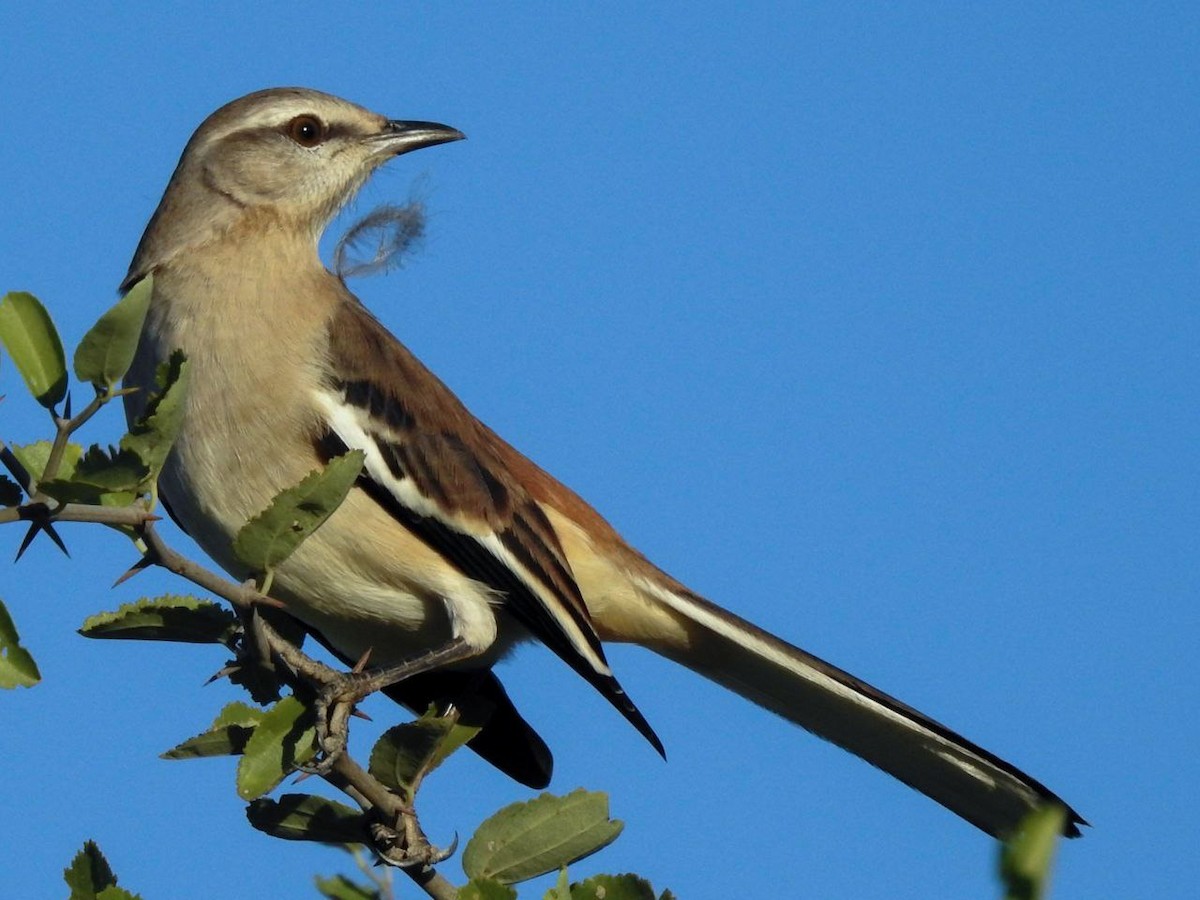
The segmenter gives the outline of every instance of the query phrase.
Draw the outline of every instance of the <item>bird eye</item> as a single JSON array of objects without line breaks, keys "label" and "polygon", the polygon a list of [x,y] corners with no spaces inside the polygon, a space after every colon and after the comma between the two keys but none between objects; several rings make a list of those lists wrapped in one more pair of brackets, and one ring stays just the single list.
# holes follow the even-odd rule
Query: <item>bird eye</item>
[{"label": "bird eye", "polygon": [[326,127],[321,120],[311,115],[305,114],[296,117],[289,122],[286,128],[286,133],[288,137],[300,146],[308,148],[314,147],[322,142],[326,136]]}]

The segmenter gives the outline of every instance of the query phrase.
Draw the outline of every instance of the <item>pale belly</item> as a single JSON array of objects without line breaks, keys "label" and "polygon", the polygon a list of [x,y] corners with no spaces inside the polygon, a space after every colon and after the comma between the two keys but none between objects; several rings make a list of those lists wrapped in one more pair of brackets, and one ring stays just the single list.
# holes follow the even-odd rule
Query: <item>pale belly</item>
[{"label": "pale belly", "polygon": [[[492,664],[522,635],[518,628],[498,628],[494,598],[488,589],[449,566],[362,491],[354,488],[344,504],[275,571],[271,595],[285,603],[289,612],[318,631],[346,658],[356,659],[370,649],[372,665],[391,665],[448,642],[456,633],[454,617],[467,611],[474,622],[484,621],[481,653],[473,665]],[[208,356],[190,354],[191,374],[183,425],[159,480],[159,490],[184,530],[222,568],[239,581],[262,573],[251,572],[233,553],[233,541],[242,526],[268,506],[275,494],[298,483],[321,464],[312,443],[315,411],[299,385],[285,386],[272,397],[259,393],[246,396],[247,379],[239,377],[236,355]],[[145,384],[159,354],[141,353],[126,383]],[[140,413],[138,402],[128,404],[131,417]]]}]

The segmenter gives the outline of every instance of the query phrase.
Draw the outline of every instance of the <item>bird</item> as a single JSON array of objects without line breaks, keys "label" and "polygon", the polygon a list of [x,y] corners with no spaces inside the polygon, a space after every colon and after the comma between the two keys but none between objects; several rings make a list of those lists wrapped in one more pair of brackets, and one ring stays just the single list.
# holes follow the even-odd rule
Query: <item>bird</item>
[{"label": "bird", "polygon": [[478,717],[483,727],[469,747],[524,785],[545,787],[553,770],[550,749],[509,698],[493,666],[523,641],[540,641],[607,699],[661,754],[664,745],[612,671],[603,644],[637,643],[718,683],[898,778],[990,835],[1005,839],[1036,808],[1055,803],[1066,809],[1064,835],[1077,836],[1084,821],[1062,798],[1020,769],[894,697],[714,604],[655,566],[582,499],[486,426],[321,261],[317,243],[332,219],[377,169],[400,154],[463,139],[462,131],[434,122],[390,119],[344,99],[308,88],[286,87],[253,92],[216,109],[193,133],[139,242],[120,292],[153,275],[148,313],[125,384],[126,416],[132,424],[144,411],[158,367],[181,349],[191,372],[178,435],[158,479],[158,493],[169,512],[216,563],[240,579],[251,576],[232,549],[237,531],[282,491],[349,450],[363,452],[363,469],[341,506],[275,572],[270,594],[338,659],[406,672],[384,692],[411,709],[447,703]]}]

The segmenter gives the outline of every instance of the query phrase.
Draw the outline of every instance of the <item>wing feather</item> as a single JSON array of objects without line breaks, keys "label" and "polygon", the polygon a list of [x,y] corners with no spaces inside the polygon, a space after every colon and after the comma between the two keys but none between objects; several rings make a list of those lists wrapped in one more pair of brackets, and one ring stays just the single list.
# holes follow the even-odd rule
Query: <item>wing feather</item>
[{"label": "wing feather", "polygon": [[504,599],[502,607],[602,693],[661,753],[661,742],[612,674],[567,557],[549,519],[495,449],[487,431],[434,375],[398,342],[356,301],[347,301],[331,322],[329,371],[317,400],[326,420],[317,444],[331,457],[341,447],[362,449],[368,458],[360,486],[395,519],[426,542],[463,573],[491,587]]}]

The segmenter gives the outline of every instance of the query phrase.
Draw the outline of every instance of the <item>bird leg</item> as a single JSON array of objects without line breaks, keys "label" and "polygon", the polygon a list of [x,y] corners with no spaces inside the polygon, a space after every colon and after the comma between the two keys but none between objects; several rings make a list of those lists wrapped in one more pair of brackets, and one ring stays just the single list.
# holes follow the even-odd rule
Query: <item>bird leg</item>
[{"label": "bird leg", "polygon": [[404,868],[416,866],[433,866],[447,859],[456,851],[458,844],[457,835],[447,849],[436,848],[427,838],[419,824],[414,810],[404,810],[394,828],[382,823],[375,823],[370,826],[373,848],[383,861],[389,864]]},{"label": "bird leg", "polygon": [[372,671],[340,673],[326,681],[317,696],[315,703],[317,743],[322,758],[303,769],[316,774],[325,774],[345,749],[348,738],[348,721],[357,703],[372,693],[419,674],[474,656],[477,651],[465,640],[456,636],[439,648],[417,655],[397,665]]}]

